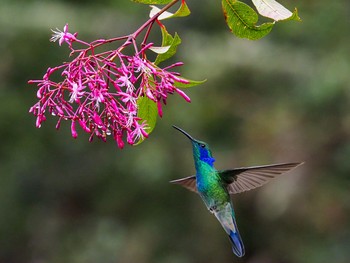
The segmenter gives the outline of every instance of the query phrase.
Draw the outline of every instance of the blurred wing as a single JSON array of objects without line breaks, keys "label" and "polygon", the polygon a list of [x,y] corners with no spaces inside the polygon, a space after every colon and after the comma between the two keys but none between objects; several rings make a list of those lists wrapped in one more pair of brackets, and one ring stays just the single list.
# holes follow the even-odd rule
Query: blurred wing
[{"label": "blurred wing", "polygon": [[278,164],[262,166],[246,167],[229,170],[218,171],[221,178],[227,185],[228,192],[231,194],[239,193],[257,188],[265,184],[278,175],[282,174],[289,171],[294,168],[302,164],[303,163],[285,163],[281,164]]},{"label": "blurred wing", "polygon": [[197,191],[196,182],[196,177],[194,176],[190,176],[188,177],[179,179],[171,181],[169,182],[171,183],[180,185],[186,188],[191,191],[198,193]]}]

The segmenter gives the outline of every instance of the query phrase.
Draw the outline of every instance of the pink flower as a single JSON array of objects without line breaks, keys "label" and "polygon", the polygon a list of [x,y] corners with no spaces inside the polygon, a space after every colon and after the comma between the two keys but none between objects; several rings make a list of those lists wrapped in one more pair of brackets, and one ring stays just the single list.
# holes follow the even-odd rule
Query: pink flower
[{"label": "pink flower", "polygon": [[59,45],[61,46],[63,42],[66,42],[70,47],[72,43],[73,42],[77,40],[76,37],[77,33],[72,34],[68,32],[68,25],[67,23],[64,27],[63,32],[57,28],[55,29],[57,30],[50,30],[54,33],[50,39],[51,42],[55,42],[58,40]]},{"label": "pink flower", "polygon": [[141,140],[141,141],[148,137],[148,133],[144,130],[148,129],[147,123],[145,121],[140,124],[138,123],[140,122],[135,122],[135,129],[131,132],[129,132],[127,136],[127,140],[129,144],[133,144]]},{"label": "pink flower", "polygon": [[76,130],[75,121],[76,120],[72,120],[71,126],[71,130],[72,136],[73,138],[77,138],[78,134]]},{"label": "pink flower", "polygon": [[79,100],[84,94],[84,92],[82,90],[86,88],[83,85],[82,87],[81,80],[79,84],[75,83],[77,82],[72,82],[71,84],[71,88],[72,90],[70,96],[69,103],[78,102],[79,102]]},{"label": "pink flower", "polygon": [[[183,64],[179,62],[164,68],[162,68],[148,60],[144,54],[152,44],[145,45],[141,51],[137,51],[132,55],[122,54],[124,47],[132,43],[127,41],[117,49],[98,52],[94,49],[110,42],[109,40],[100,40],[89,43],[77,39],[77,34],[68,33],[68,23],[64,27],[63,32],[57,29],[50,40],[54,42],[58,40],[60,46],[64,41],[69,45],[73,59],[56,67],[49,68],[41,80],[30,80],[29,83],[38,85],[37,96],[38,102],[30,108],[30,112],[36,116],[36,127],[40,128],[47,115],[53,115],[58,117],[56,128],[58,129],[62,120],[71,120],[71,136],[77,139],[78,133],[77,123],[85,133],[90,134],[90,141],[95,137],[106,141],[108,136],[112,137],[120,148],[124,147],[124,135],[127,142],[132,145],[148,137],[148,128],[147,120],[142,120],[138,115],[138,98],[146,96],[156,102],[159,116],[163,115],[162,104],[166,103],[169,94],[177,93],[187,101],[190,101],[189,97],[175,86],[176,82],[187,82],[179,77],[180,73],[168,71]],[[87,47],[75,51],[72,45],[75,41]],[[61,78],[60,82],[55,80]]]}]

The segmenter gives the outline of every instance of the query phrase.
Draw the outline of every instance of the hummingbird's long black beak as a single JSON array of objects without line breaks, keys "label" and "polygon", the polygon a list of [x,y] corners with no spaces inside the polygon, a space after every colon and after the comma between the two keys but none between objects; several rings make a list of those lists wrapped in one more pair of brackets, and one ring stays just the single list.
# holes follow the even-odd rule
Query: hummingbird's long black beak
[{"label": "hummingbird's long black beak", "polygon": [[196,141],[193,137],[186,132],[180,128],[174,125],[173,124],[173,128],[174,128],[181,132],[182,133],[192,141]]}]

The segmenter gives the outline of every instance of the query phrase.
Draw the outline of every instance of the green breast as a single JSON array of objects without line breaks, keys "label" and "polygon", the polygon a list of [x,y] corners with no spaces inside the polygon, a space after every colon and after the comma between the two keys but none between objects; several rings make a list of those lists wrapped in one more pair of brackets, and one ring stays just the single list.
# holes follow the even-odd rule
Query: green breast
[{"label": "green breast", "polygon": [[196,178],[197,176],[197,187],[198,191],[202,197],[204,199],[210,203],[218,203],[227,202],[229,199],[229,195],[227,191],[224,187],[216,169],[204,162],[198,166],[197,173]]}]

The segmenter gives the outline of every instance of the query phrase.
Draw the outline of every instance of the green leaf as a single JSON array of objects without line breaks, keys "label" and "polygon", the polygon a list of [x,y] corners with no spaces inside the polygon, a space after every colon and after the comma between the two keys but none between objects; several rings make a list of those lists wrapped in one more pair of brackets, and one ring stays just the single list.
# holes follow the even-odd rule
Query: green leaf
[{"label": "green leaf", "polygon": [[[138,122],[141,123],[144,121],[148,122],[147,123],[148,129],[145,131],[149,134],[152,132],[155,127],[157,120],[158,113],[158,109],[156,104],[157,103],[152,100],[147,97],[148,96],[138,97],[137,103],[138,107],[138,111],[137,116],[142,119]],[[133,145],[138,145],[144,141],[144,139],[141,139],[136,143]]]},{"label": "green leaf", "polygon": [[[190,11],[186,3],[187,2],[182,2],[181,5],[178,10],[174,13],[173,13],[166,11],[161,14],[158,18],[158,20],[163,20],[175,17],[184,17],[190,15]],[[157,14],[162,10],[156,6],[152,5],[150,5],[151,9],[149,16],[151,18]]]},{"label": "green leaf", "polygon": [[160,54],[158,55],[154,63],[157,65],[162,62],[168,59],[174,55],[176,53],[178,45],[180,45],[181,41],[181,40],[177,33],[176,32],[173,38],[167,31],[164,25],[161,26],[162,40],[162,47],[170,46],[166,53]]},{"label": "green leaf", "polygon": [[191,12],[190,11],[186,3],[187,2],[182,2],[182,3],[178,10],[174,13],[173,17],[184,17],[190,15]]},{"label": "green leaf", "polygon": [[295,8],[292,14],[292,16],[284,20],[281,21],[287,21],[292,20],[300,22],[303,20],[299,17],[297,8]]},{"label": "green leaf", "polygon": [[262,24],[258,26],[256,24],[258,21],[258,16],[256,12],[252,8],[245,4],[239,1],[233,0],[222,0],[222,6],[226,21],[227,24],[231,30],[236,36],[253,40],[259,39],[267,35],[271,31],[274,24],[269,22]]},{"label": "green leaf", "polygon": [[171,0],[131,0],[134,2],[145,4],[167,4],[173,1]]},{"label": "green leaf", "polygon": [[252,1],[260,15],[270,18],[276,21],[293,20],[299,20],[300,22],[300,19],[297,14],[297,10],[293,11],[295,12],[293,13],[286,8],[275,0],[252,0]]},{"label": "green leaf", "polygon": [[[181,77],[178,78],[184,80],[184,82],[175,81],[174,86],[178,88],[188,88],[202,84],[206,82],[206,78],[205,80],[195,81],[197,80],[191,80]],[[183,83],[186,82],[188,83]]]}]

